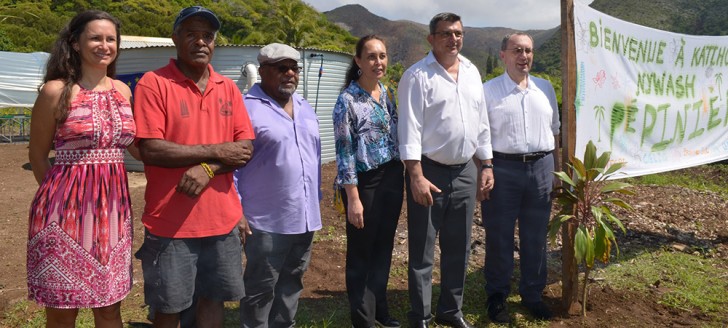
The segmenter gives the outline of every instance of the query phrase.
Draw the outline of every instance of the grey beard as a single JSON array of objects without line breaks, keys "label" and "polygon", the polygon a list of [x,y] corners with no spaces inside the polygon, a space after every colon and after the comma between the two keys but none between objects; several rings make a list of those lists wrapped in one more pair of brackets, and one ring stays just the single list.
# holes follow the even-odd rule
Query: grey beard
[{"label": "grey beard", "polygon": [[284,88],[286,87],[279,86],[278,90],[281,94],[286,96],[287,97],[291,97],[296,90],[296,87],[288,88]]}]

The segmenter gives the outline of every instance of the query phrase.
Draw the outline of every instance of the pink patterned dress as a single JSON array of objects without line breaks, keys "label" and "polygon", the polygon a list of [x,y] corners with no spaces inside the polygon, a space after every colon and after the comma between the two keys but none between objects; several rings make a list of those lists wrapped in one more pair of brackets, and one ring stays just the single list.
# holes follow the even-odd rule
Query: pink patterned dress
[{"label": "pink patterned dress", "polygon": [[135,128],[130,103],[115,88],[104,92],[82,89],[70,105],[68,119],[58,126],[55,135],[55,162],[44,178],[30,207],[27,261],[28,297],[43,306],[54,308],[93,308],[111,305],[121,300],[129,293],[131,286],[132,211],[126,173],[123,162],[125,149],[134,140]]}]

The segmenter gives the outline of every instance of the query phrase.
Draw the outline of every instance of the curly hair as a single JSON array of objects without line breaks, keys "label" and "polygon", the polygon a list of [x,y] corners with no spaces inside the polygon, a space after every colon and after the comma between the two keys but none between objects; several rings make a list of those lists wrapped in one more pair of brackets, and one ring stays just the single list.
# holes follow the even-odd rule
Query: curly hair
[{"label": "curly hair", "polygon": [[95,20],[107,20],[111,22],[115,25],[116,35],[117,56],[107,68],[107,76],[114,78],[116,71],[116,65],[120,43],[120,24],[119,20],[104,11],[94,10],[88,10],[78,14],[72,18],[70,22],[60,31],[51,51],[46,67],[46,72],[43,80],[43,84],[49,81],[56,80],[61,80],[65,83],[61,95],[61,99],[56,110],[56,118],[61,122],[67,118],[68,110],[71,100],[70,98],[73,85],[79,82],[82,77],[81,62],[81,57],[79,53],[73,49],[73,44],[78,42],[81,34],[84,32],[88,23]]}]

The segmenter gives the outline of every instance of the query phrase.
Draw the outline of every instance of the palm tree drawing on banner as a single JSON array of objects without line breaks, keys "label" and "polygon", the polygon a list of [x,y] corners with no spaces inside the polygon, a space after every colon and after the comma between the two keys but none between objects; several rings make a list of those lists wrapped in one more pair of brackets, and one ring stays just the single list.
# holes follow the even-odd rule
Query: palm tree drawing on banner
[{"label": "palm tree drawing on banner", "polygon": [[604,119],[605,115],[604,113],[605,109],[603,106],[597,105],[598,106],[594,106],[595,114],[595,118],[597,119],[598,123],[597,127],[598,131],[598,142],[601,142],[601,121]]},{"label": "palm tree drawing on banner", "polygon": [[722,79],[722,74],[723,73],[719,72],[715,74],[715,82],[718,88],[719,99],[722,100],[722,93],[721,89]]}]

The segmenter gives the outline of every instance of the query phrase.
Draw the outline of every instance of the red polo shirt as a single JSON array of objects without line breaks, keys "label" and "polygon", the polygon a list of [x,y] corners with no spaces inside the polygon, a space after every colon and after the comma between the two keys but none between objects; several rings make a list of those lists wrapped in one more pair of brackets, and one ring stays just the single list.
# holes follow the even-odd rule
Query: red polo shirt
[{"label": "red polo shirt", "polygon": [[[137,130],[136,139],[161,139],[183,145],[216,144],[254,138],[253,129],[239,90],[233,81],[217,73],[209,65],[210,77],[204,93],[176,67],[172,58],[167,66],[145,74],[139,81],[135,89],[134,100],[134,114]],[[144,211],[142,222],[151,234],[165,237],[182,238],[194,238],[229,234],[241,217],[242,208],[233,184],[233,173],[217,174],[198,197],[193,198],[174,190],[183,174],[189,167],[169,168],[145,165],[145,173],[147,180]]]}]

